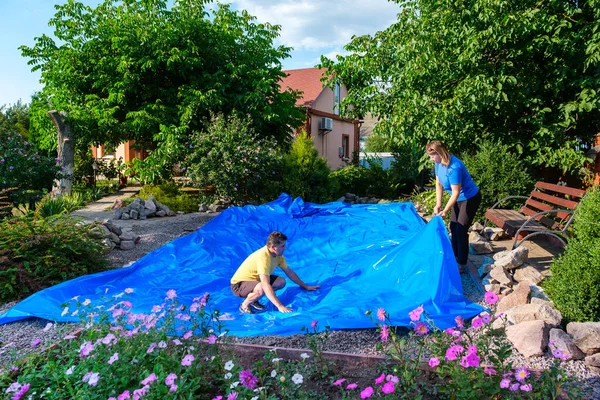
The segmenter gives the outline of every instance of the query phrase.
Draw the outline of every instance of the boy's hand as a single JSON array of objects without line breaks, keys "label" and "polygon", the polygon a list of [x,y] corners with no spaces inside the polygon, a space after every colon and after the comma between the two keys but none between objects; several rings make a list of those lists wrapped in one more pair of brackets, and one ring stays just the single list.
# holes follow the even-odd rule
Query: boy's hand
[{"label": "boy's hand", "polygon": [[283,313],[288,313],[292,312],[292,309],[289,308],[282,305],[283,306],[278,307],[278,310]]},{"label": "boy's hand", "polygon": [[305,290],[310,291],[314,291],[320,288],[320,285],[312,286],[306,285],[305,288]]}]

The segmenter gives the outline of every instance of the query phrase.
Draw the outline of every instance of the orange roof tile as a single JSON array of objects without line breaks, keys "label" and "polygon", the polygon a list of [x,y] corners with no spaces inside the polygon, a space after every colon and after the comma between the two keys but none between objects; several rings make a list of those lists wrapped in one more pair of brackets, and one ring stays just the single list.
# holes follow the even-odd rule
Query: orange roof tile
[{"label": "orange roof tile", "polygon": [[317,68],[307,68],[303,69],[287,70],[282,71],[288,75],[280,81],[280,90],[284,91],[290,88],[295,90],[299,90],[303,92],[302,96],[297,101],[295,105],[305,107],[311,107],[313,102],[314,102],[323,89],[322,83],[320,81],[322,74],[322,70]]}]

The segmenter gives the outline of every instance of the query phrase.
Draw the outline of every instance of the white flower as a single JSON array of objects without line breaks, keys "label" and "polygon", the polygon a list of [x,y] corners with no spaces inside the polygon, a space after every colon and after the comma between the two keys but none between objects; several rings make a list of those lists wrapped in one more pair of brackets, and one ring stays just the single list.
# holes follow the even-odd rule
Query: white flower
[{"label": "white flower", "polygon": [[160,341],[157,346],[160,348],[165,348],[167,347],[167,343],[164,341]]},{"label": "white flower", "polygon": [[53,323],[48,323],[43,329],[44,332],[46,332],[51,329],[54,325]]},{"label": "white flower", "polygon": [[234,364],[232,360],[230,360],[224,365],[224,369],[228,371],[231,371],[234,366]]},{"label": "white flower", "polygon": [[71,315],[71,316],[75,316],[79,313],[79,309],[75,310]]},{"label": "white flower", "polygon": [[70,299],[75,301],[79,299],[77,298],[81,297],[78,295],[73,297]]},{"label": "white flower", "polygon": [[292,376],[292,380],[295,384],[299,384],[303,383],[303,376],[300,374],[297,373]]},{"label": "white flower", "polygon": [[235,381],[237,382],[233,382],[230,386],[231,390],[232,389],[238,386],[239,385],[239,381]]},{"label": "white flower", "polygon": [[73,373],[75,369],[75,366],[71,366],[70,368],[66,370],[65,374],[68,375],[74,374]]},{"label": "white flower", "polygon": [[91,302],[91,300],[86,298],[84,301],[83,303],[82,301],[82,305],[85,306],[89,305]]},{"label": "white flower", "polygon": [[229,372],[224,375],[224,379],[228,379],[227,380],[232,378],[232,374],[233,373]]},{"label": "white flower", "polygon": [[277,376],[277,372],[276,370],[272,370],[271,375],[272,378],[275,378]]},{"label": "white flower", "polygon": [[303,353],[300,355],[302,359],[307,359],[311,357],[307,354],[307,353]]},{"label": "white flower", "polygon": [[122,296],[126,293],[122,292],[118,294],[113,296],[113,297],[117,299],[122,297]]},{"label": "white flower", "polygon": [[251,400],[257,400],[260,398],[257,396],[255,396],[250,399]]},{"label": "white flower", "polygon": [[62,312],[61,315],[61,316],[65,316],[69,311],[69,308],[67,307],[65,307]]},{"label": "white flower", "polygon": [[132,288],[127,288],[123,291],[128,294],[135,292],[134,291],[134,289]]},{"label": "white flower", "polygon": [[273,357],[272,362],[278,362],[282,360],[281,358],[274,358]]}]

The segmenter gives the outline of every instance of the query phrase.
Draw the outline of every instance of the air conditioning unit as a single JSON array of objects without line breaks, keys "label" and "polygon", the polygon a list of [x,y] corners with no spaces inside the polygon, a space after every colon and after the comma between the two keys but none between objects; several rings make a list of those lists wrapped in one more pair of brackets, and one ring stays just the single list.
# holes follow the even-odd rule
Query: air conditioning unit
[{"label": "air conditioning unit", "polygon": [[331,118],[323,117],[325,118],[321,118],[319,128],[320,130],[331,131],[333,126],[333,121]]}]

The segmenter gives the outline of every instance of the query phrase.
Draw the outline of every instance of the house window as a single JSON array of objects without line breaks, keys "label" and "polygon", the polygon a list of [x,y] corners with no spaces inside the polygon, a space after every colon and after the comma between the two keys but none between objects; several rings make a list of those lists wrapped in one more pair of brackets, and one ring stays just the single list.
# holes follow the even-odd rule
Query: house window
[{"label": "house window", "polygon": [[349,135],[343,134],[342,137],[342,152],[343,158],[348,159],[349,159]]},{"label": "house window", "polygon": [[340,113],[340,101],[341,93],[339,81],[335,83],[334,92],[334,99],[333,110],[335,115],[339,115]]}]

